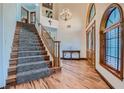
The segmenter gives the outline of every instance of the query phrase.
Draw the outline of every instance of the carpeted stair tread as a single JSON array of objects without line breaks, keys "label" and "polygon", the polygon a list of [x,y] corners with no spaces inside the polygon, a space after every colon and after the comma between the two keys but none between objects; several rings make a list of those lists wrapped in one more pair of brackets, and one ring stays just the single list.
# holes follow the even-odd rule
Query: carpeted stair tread
[{"label": "carpeted stair tread", "polygon": [[20,51],[28,51],[30,50],[39,51],[37,50],[41,51],[42,47],[41,49],[39,48],[34,48],[22,49],[22,48],[18,50]]},{"label": "carpeted stair tread", "polygon": [[[51,61],[47,60],[49,61],[35,61],[27,63],[18,64],[15,66],[16,65],[9,67],[9,71],[11,71],[15,69],[18,69],[16,68],[23,66],[21,67],[27,66],[40,64],[45,64],[46,67],[48,65],[49,65]],[[47,64],[47,65],[46,65],[46,64]]]},{"label": "carpeted stair tread", "polygon": [[30,47],[30,49],[14,49],[11,51],[15,52],[22,51],[20,52],[27,51],[31,51],[29,50],[31,49],[32,51],[43,51],[45,48],[38,49],[37,47],[37,49],[33,48],[32,49]]},{"label": "carpeted stair tread", "polygon": [[[32,33],[33,34],[27,33],[29,34],[24,33],[23,35],[21,32],[19,37],[22,38],[26,37],[25,38],[27,37],[32,38],[30,37],[37,38],[39,37],[37,35]],[[25,35],[25,36],[24,37],[24,35]]]},{"label": "carpeted stair tread", "polygon": [[35,46],[42,45],[42,43],[40,42],[23,42],[19,43],[20,47],[23,46]]},{"label": "carpeted stair tread", "polygon": [[39,40],[35,39],[37,40],[33,39],[21,39],[23,40],[19,40],[19,42],[27,42],[31,41],[35,42],[39,42]]},{"label": "carpeted stair tread", "polygon": [[37,45],[32,46],[28,46],[24,45],[25,46],[19,47],[19,49],[23,48],[21,49],[26,48],[28,49],[29,48],[43,48],[43,45],[42,47],[40,46],[35,46]]},{"label": "carpeted stair tread", "polygon": [[40,39],[36,36],[31,37],[33,38],[29,37],[29,35],[25,36],[21,36],[20,37],[19,36],[20,40],[27,39],[33,39],[31,40]]},{"label": "carpeted stair tread", "polygon": [[41,52],[39,51],[35,51],[29,50],[31,51],[18,51],[18,53],[25,53],[30,52],[28,53],[33,52]]},{"label": "carpeted stair tread", "polygon": [[[39,48],[42,47],[40,48],[44,47],[43,44],[38,44],[40,45],[36,44],[36,45],[32,43],[33,44],[27,44],[27,43],[24,45],[20,45],[20,47],[17,47],[21,49],[22,48]],[[16,47],[16,46],[12,48],[14,49],[18,48]]]},{"label": "carpeted stair tread", "polygon": [[26,45],[31,46],[42,46],[40,45],[44,46],[43,45],[42,43],[39,43],[35,44],[31,44],[23,45],[24,46],[28,46]]},{"label": "carpeted stair tread", "polygon": [[35,40],[30,41],[32,40],[23,40],[19,41],[20,45],[22,43],[39,43],[39,41]]},{"label": "carpeted stair tread", "polygon": [[17,50],[22,51],[26,51],[33,50],[37,51],[35,50],[39,50],[39,51],[43,49],[43,46],[42,48],[40,47],[30,47],[24,48],[22,47]]},{"label": "carpeted stair tread", "polygon": [[39,55],[43,55],[48,53],[45,51],[33,51],[35,52],[31,51],[29,52],[24,52],[18,53],[18,57],[30,56]]},{"label": "carpeted stair tread", "polygon": [[37,45],[41,43],[42,42],[21,42],[19,43],[20,47],[24,45],[27,46],[25,45],[29,46],[30,44],[33,45]]},{"label": "carpeted stair tread", "polygon": [[25,33],[30,34],[28,33],[33,34],[37,32],[30,31],[30,30],[26,28],[27,29],[23,28],[22,28],[20,32],[21,33]]},{"label": "carpeted stair tread", "polygon": [[32,53],[37,52],[44,52],[44,50],[40,51],[35,51],[29,50],[31,51],[18,51],[18,53],[31,53],[34,52]]},{"label": "carpeted stair tread", "polygon": [[48,71],[50,69],[48,68],[39,68],[41,69],[27,71],[18,73],[16,76],[19,77],[20,76],[29,75],[35,73],[37,73],[43,71]]},{"label": "carpeted stair tread", "polygon": [[16,59],[24,59],[31,58],[44,57],[48,55],[35,55],[33,56],[29,56],[19,57]]},{"label": "carpeted stair tread", "polygon": [[49,68],[39,68],[41,69],[27,71],[22,73],[18,73],[17,76],[16,81],[17,79],[17,83],[29,82],[29,81],[38,79],[46,77],[50,75],[51,74],[51,70],[50,72]]},{"label": "carpeted stair tread", "polygon": [[38,39],[40,38],[31,39],[26,39],[22,38],[24,39],[19,40],[19,42],[33,42],[31,41],[35,42],[39,42],[39,40]]},{"label": "carpeted stair tread", "polygon": [[48,67],[47,63],[43,62],[45,61],[42,61],[38,62],[33,62],[21,64],[17,65],[17,69],[18,73],[27,71],[34,70],[42,68],[47,68]]},{"label": "carpeted stair tread", "polygon": [[51,61],[34,61],[36,62],[25,63],[16,65],[18,66],[16,67],[25,66],[26,66],[34,64],[38,64],[43,63],[47,64]]},{"label": "carpeted stair tread", "polygon": [[50,57],[46,55],[34,55],[32,56],[25,56],[14,58],[9,59],[12,61],[13,60],[18,60],[18,61],[30,59],[36,59],[41,58]]},{"label": "carpeted stair tread", "polygon": [[18,62],[19,64],[31,62],[32,60],[32,62],[39,61],[44,61],[45,59],[46,58],[39,57],[35,57],[33,58],[24,58],[18,59]]},{"label": "carpeted stair tread", "polygon": [[30,42],[30,39],[29,41],[25,41],[18,43],[21,44],[26,44],[27,45],[31,44],[35,45],[39,43],[41,43],[43,42],[35,41]]}]

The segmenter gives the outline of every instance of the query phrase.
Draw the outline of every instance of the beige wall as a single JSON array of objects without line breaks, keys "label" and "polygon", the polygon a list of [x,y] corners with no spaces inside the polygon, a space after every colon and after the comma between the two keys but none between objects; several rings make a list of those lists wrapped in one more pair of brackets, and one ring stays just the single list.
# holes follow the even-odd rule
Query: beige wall
[{"label": "beige wall", "polygon": [[[105,11],[110,4],[101,4],[97,3],[96,5],[95,3],[96,9],[96,14],[94,18],[90,24],[89,23],[89,27],[93,22],[95,19],[96,21],[96,69],[107,79],[114,88],[124,88],[124,81],[122,81],[120,80],[108,71],[99,64],[100,60],[99,62],[100,57],[99,59],[100,55],[100,51],[99,46],[100,48],[100,42],[99,44],[100,40],[99,35],[100,27],[100,23],[103,15]],[[123,9],[124,12],[124,4],[120,4]],[[88,9],[88,5],[87,3],[87,7]]]},{"label": "beige wall", "polygon": [[[61,42],[61,54],[62,52],[62,50],[70,49],[75,50],[73,49],[77,49],[81,51],[81,56],[82,58],[86,58],[86,32],[82,29],[84,28],[85,16],[82,16],[86,13],[85,4],[58,4],[59,9],[58,12],[58,16],[62,11],[62,9],[67,8],[69,9],[72,14],[72,19],[67,21],[64,21],[59,18],[59,30],[57,34],[58,36],[58,40],[62,41]],[[71,25],[71,28],[67,28],[67,25]],[[62,54],[60,55],[62,56]]]}]

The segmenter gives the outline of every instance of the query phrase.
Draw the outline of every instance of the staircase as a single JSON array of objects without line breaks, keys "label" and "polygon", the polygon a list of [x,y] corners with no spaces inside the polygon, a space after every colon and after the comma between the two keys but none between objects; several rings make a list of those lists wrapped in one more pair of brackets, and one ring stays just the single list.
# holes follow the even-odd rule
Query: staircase
[{"label": "staircase", "polygon": [[45,47],[39,36],[37,31],[36,30],[35,26],[31,24],[26,24],[19,22],[17,22],[15,34],[14,38],[12,51],[11,55],[10,64],[8,72],[8,76],[6,86],[8,87],[17,84],[32,81],[30,80],[35,80],[41,78],[43,78],[49,76],[53,72],[52,65],[52,61],[50,61],[50,57],[49,57]]}]

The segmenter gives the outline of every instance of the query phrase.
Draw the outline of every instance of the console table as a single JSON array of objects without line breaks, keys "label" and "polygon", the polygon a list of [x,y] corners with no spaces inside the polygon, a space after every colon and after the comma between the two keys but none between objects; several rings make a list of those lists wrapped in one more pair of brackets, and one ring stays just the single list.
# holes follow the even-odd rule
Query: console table
[{"label": "console table", "polygon": [[[64,50],[62,51],[63,57],[63,59],[70,59],[70,60],[74,59],[79,60],[80,58],[80,50]],[[76,57],[75,59],[72,55],[75,53],[79,54],[78,55],[77,59]],[[70,57],[69,58],[65,58],[66,53],[69,53],[70,55]]]}]

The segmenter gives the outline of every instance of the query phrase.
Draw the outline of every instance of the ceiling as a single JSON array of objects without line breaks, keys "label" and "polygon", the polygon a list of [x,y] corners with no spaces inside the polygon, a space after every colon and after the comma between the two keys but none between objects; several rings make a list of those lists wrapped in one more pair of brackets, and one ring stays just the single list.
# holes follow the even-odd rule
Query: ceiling
[{"label": "ceiling", "polygon": [[38,5],[37,3],[24,3],[23,6],[27,8],[29,10],[35,10]]}]

